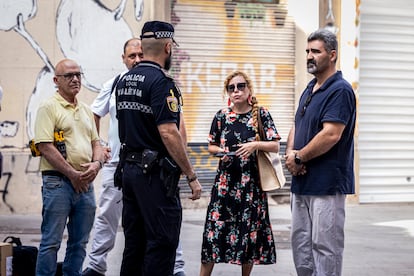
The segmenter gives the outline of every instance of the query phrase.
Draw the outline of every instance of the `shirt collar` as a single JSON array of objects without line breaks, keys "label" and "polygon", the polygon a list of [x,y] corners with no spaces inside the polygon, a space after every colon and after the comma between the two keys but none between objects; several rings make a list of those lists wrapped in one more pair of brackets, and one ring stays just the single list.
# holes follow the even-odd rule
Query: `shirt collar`
[{"label": "shirt collar", "polygon": [[54,95],[55,98],[58,102],[60,104],[64,107],[72,106],[73,107],[77,106],[77,100],[75,97],[75,102],[74,104],[70,103],[65,99],[62,97],[58,91],[56,91],[56,93]]},{"label": "shirt collar", "polygon": [[[327,89],[331,84],[337,80],[342,78],[342,72],[338,70],[333,75],[329,77],[317,91],[320,92],[321,92]],[[315,79],[314,77],[307,87],[307,91],[309,89],[312,91],[313,88],[316,83],[316,77]]]}]

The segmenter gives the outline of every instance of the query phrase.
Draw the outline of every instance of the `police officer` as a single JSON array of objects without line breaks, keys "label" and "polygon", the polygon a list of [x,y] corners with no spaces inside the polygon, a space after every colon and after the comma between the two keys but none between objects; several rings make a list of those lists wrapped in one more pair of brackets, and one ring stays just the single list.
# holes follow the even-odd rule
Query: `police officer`
[{"label": "police officer", "polygon": [[181,108],[182,100],[180,92],[173,80],[166,72],[170,67],[174,38],[174,27],[169,23],[157,21],[145,22],[142,30],[141,39],[144,60],[122,77],[116,89],[117,113],[119,124],[119,134],[122,147],[120,158],[121,158],[123,194],[123,209],[122,220],[125,237],[125,246],[121,268],[121,275],[172,275],[174,266],[175,253],[178,243],[182,218],[182,210],[177,187],[180,174],[186,175],[188,183],[192,191],[191,200],[200,199],[201,187],[186,152]]}]

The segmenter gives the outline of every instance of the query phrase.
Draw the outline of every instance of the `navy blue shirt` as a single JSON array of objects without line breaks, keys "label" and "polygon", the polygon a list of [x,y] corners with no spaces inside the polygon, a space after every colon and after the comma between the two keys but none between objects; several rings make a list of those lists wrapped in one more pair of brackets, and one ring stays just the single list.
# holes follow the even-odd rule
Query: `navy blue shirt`
[{"label": "navy blue shirt", "polygon": [[324,122],[332,122],[344,124],[345,128],[340,139],[329,151],[324,154],[306,162],[307,173],[305,175],[293,176],[291,189],[292,193],[303,195],[332,195],[336,193],[347,194],[354,194],[354,132],[356,116],[356,102],[355,95],[350,84],[342,78],[342,73],[339,71],[333,75],[316,91],[312,94],[313,87],[316,83],[316,78],[311,81],[301,96],[297,111],[295,117],[295,126],[294,149],[299,150],[308,144],[322,129]]},{"label": "navy blue shirt", "polygon": [[131,151],[141,151],[144,149],[149,149],[158,151],[163,155],[169,155],[161,139],[157,126],[166,123],[175,123],[179,129],[182,100],[181,94],[172,77],[167,74],[158,64],[147,61],[143,61],[133,68],[121,78],[116,88],[117,112],[117,116],[119,124],[119,132],[120,142],[126,145],[127,149]]}]

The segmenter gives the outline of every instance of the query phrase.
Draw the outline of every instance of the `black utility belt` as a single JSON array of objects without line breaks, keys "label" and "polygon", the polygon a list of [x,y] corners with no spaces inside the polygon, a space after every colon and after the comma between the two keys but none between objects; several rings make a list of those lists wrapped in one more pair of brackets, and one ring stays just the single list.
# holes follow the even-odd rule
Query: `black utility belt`
[{"label": "black utility belt", "polygon": [[127,152],[125,156],[125,161],[141,164],[142,162],[142,152]]},{"label": "black utility belt", "polygon": [[125,154],[125,161],[127,162],[131,162],[137,164],[141,167],[142,167],[144,174],[145,174],[151,171],[151,170],[154,166],[159,164],[159,157],[160,157],[157,151],[152,150],[148,149],[144,149],[143,151],[139,152],[131,151],[127,151]]}]

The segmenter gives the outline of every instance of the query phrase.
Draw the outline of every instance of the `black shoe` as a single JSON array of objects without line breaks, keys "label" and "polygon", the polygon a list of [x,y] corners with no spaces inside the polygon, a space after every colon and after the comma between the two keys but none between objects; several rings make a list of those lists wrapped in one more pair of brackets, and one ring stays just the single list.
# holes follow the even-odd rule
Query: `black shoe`
[{"label": "black shoe", "polygon": [[176,273],[175,272],[174,276],[186,276],[186,274],[182,271],[180,271]]},{"label": "black shoe", "polygon": [[87,268],[82,272],[82,276],[105,276],[105,275],[100,273],[96,271],[91,268]]}]

